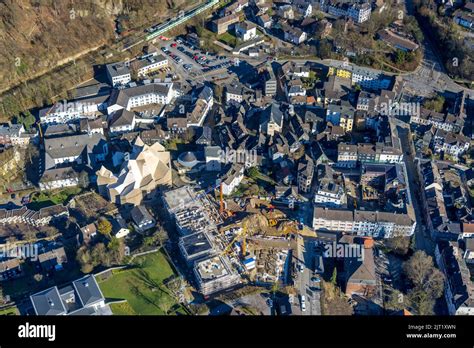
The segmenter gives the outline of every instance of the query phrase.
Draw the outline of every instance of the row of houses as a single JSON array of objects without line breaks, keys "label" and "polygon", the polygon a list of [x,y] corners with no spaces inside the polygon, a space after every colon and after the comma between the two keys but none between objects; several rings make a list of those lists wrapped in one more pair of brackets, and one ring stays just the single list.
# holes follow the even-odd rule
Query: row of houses
[{"label": "row of houses", "polygon": [[50,223],[54,219],[63,217],[67,218],[69,216],[69,212],[68,208],[62,205],[53,205],[53,206],[42,208],[37,211],[29,209],[24,206],[20,208],[12,209],[0,209],[0,224],[4,225],[11,224],[26,224],[38,227],[39,226],[44,226]]},{"label": "row of houses", "polygon": [[376,145],[363,143],[359,144],[352,144],[338,143],[337,160],[336,166],[350,168],[355,168],[358,163],[401,163],[403,159],[403,153],[400,148],[378,142]]},{"label": "row of houses", "polygon": [[459,239],[462,234],[462,227],[463,223],[471,221],[473,217],[473,213],[470,199],[468,186],[472,179],[472,170],[465,167],[450,164],[449,162],[425,160],[418,161],[418,173],[420,178],[422,178],[422,199],[427,222],[426,227],[431,236],[436,240],[455,241]]},{"label": "row of houses", "polygon": [[315,207],[313,217],[313,227],[315,231],[336,231],[348,233],[360,236],[368,236],[376,238],[389,238],[397,236],[409,236],[413,235],[417,223],[411,219],[408,214],[401,214],[385,212],[356,210],[355,211],[340,209],[333,209],[321,207]]},{"label": "row of houses", "polygon": [[21,245],[14,246],[7,250],[2,251],[5,255],[0,254],[1,259],[0,262],[0,281],[11,280],[23,276],[24,274],[22,266],[25,258],[31,258],[31,261],[36,262],[45,274],[52,271],[59,271],[63,270],[64,266],[67,262],[67,256],[64,247],[60,246],[55,243],[51,243],[45,246],[39,245],[39,243],[33,246],[37,251],[37,255],[28,254],[23,250]]},{"label": "row of houses", "polygon": [[111,115],[110,119],[113,120],[117,118],[111,114],[123,109],[129,111],[133,108],[154,104],[169,104],[177,94],[173,87],[173,83],[164,83],[157,80],[153,81],[145,80],[144,83],[138,85],[133,83],[127,88],[121,88],[113,89],[110,95],[102,95],[83,98],[71,101],[64,101],[57,103],[52,106],[44,108],[39,111],[40,122],[45,125],[63,124],[74,122],[78,122],[82,119],[96,120],[105,113]]}]

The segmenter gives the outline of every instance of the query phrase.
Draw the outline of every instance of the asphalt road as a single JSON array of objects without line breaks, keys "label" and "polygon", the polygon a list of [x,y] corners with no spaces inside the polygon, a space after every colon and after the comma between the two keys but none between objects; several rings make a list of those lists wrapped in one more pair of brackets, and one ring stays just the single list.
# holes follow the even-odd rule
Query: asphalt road
[{"label": "asphalt road", "polygon": [[311,279],[313,276],[313,271],[311,270],[313,257],[313,249],[311,244],[305,241],[302,237],[298,236],[297,241],[297,247],[296,249],[297,253],[295,263],[300,263],[304,265],[303,272],[300,271],[299,267],[297,267],[297,277],[295,284],[299,294],[298,298],[301,306],[301,295],[305,296],[306,310],[301,312],[302,315],[321,315],[320,292],[309,290],[314,285]]},{"label": "asphalt road", "polygon": [[418,179],[417,167],[414,161],[414,146],[411,137],[411,133],[408,125],[400,121],[398,123],[398,132],[404,154],[404,162],[406,167],[411,196],[410,198],[413,205],[416,218],[415,241],[417,250],[423,250],[430,255],[434,255],[434,243],[424,232],[425,228],[422,215],[423,207],[419,193],[420,186]]}]

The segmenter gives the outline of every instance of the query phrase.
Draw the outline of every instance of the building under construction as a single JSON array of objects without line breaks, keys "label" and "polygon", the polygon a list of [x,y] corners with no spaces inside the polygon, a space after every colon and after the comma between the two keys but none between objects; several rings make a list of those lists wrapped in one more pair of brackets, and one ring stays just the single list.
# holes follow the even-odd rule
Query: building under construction
[{"label": "building under construction", "polygon": [[212,255],[216,253],[215,249],[207,234],[202,232],[198,232],[193,234],[185,236],[180,238],[179,245],[181,252],[185,259],[188,264],[191,264],[195,261]]},{"label": "building under construction", "polygon": [[264,285],[276,283],[276,282],[285,283],[286,275],[288,264],[288,250],[281,250],[266,248],[255,251],[256,264],[255,283]]},{"label": "building under construction", "polygon": [[170,215],[175,221],[180,236],[179,247],[184,258],[193,269],[199,291],[205,296],[228,288],[238,284],[241,279],[239,275],[231,266],[228,256],[224,255],[221,245],[217,243],[218,232],[217,225],[222,222],[217,211],[205,193],[196,193],[189,185],[174,190],[166,192],[162,198]]},{"label": "building under construction", "polygon": [[217,255],[194,263],[194,273],[197,281],[200,286],[200,290],[202,294],[207,295],[223,290],[236,285],[240,283],[240,276],[230,267],[229,262],[226,257]]},{"label": "building under construction", "polygon": [[220,223],[217,218],[212,206],[208,201],[207,196],[204,194],[197,195],[195,191],[188,186],[186,186],[164,193],[164,201],[169,213],[175,220],[179,233],[183,236],[199,232],[209,232],[212,234],[217,233],[217,228],[216,223]]}]

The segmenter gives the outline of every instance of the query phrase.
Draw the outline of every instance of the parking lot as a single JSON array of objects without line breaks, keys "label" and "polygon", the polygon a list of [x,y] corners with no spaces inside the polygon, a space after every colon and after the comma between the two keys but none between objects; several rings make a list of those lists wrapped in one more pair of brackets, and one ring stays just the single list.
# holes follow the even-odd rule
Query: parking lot
[{"label": "parking lot", "polygon": [[175,63],[176,70],[180,75],[192,77],[200,77],[204,74],[212,72],[221,72],[234,64],[234,61],[224,56],[217,56],[201,50],[181,39],[178,38],[175,40],[164,42],[161,46],[161,50],[169,59]]}]

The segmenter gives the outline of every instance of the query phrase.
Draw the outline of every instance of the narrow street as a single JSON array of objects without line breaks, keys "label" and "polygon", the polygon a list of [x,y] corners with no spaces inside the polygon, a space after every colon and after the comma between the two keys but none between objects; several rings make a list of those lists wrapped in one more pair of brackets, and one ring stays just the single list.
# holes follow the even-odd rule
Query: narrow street
[{"label": "narrow street", "polygon": [[400,121],[398,123],[398,132],[404,154],[404,162],[406,167],[410,190],[411,195],[410,199],[413,205],[416,218],[415,241],[417,250],[423,250],[428,254],[433,256],[435,246],[430,237],[425,234],[425,227],[423,221],[422,213],[423,205],[421,201],[421,197],[419,193],[420,187],[416,165],[414,156],[415,152],[410,130],[408,125]]},{"label": "narrow street", "polygon": [[[299,235],[297,239],[296,258],[295,262],[297,265],[297,277],[295,284],[299,294],[299,300],[301,306],[301,296],[305,297],[306,310],[302,311],[302,315],[321,315],[321,307],[320,290],[313,290],[315,285],[312,279],[314,277],[312,267],[314,255],[312,243],[307,241]],[[303,265],[302,272],[298,264],[299,264]]]}]

